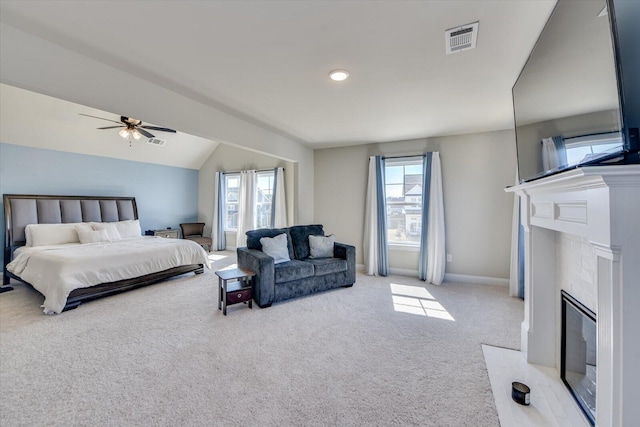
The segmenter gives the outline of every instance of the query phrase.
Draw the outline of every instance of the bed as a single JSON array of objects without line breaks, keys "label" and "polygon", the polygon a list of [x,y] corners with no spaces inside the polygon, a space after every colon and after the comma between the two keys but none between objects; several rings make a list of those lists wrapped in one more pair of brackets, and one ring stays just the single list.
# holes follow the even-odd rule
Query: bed
[{"label": "bed", "polygon": [[7,286],[12,278],[29,285],[45,296],[44,313],[57,313],[74,308],[84,302],[165,280],[171,277],[192,272],[200,275],[210,264],[207,254],[198,243],[183,239],[167,239],[159,237],[141,235],[135,198],[127,197],[24,195],[5,194],[3,198],[5,219],[5,239],[3,284]]}]

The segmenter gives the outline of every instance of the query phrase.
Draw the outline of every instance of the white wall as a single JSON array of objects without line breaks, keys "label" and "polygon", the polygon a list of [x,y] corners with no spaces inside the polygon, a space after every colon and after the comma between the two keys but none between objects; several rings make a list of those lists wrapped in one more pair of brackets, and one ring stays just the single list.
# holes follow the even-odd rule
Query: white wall
[{"label": "white wall", "polygon": [[[0,194],[31,194],[135,197],[142,231],[170,228],[178,229],[180,223],[197,220],[198,197],[198,170],[81,154],[4,143],[0,140]],[[4,223],[4,212],[0,212],[0,223]],[[0,237],[4,237],[4,231],[0,231]]]},{"label": "white wall", "polygon": [[[221,143],[205,162],[199,172],[198,219],[206,224],[204,231],[206,235],[210,235],[212,230],[215,188],[215,175],[217,171],[228,172],[252,169],[266,169],[278,167],[284,167],[285,183],[285,190],[287,205],[287,217],[290,224],[294,223],[297,201],[295,188],[297,164],[291,162]],[[227,248],[231,249],[235,247],[236,232],[226,232]]]},{"label": "white wall", "polygon": [[[323,224],[327,233],[335,233],[337,241],[356,245],[357,263],[362,264],[364,216],[369,156],[381,154],[390,156],[418,154],[428,151],[440,151],[442,164],[447,246],[447,252],[452,254],[453,262],[447,264],[446,273],[504,279],[509,277],[511,218],[512,220],[513,196],[504,192],[505,187],[514,184],[516,165],[515,145],[513,130],[483,133],[327,149],[315,150],[315,222]],[[417,271],[418,253],[390,251],[390,268]]]},{"label": "white wall", "polygon": [[164,126],[214,141],[238,146],[298,163],[295,178],[297,182],[295,198],[300,202],[296,205],[295,221],[311,222],[313,218],[313,150],[306,145],[228,114],[201,100],[197,101],[37,37],[0,22],[0,82],[105,111],[116,112],[131,117],[139,117],[150,123],[160,123]]}]

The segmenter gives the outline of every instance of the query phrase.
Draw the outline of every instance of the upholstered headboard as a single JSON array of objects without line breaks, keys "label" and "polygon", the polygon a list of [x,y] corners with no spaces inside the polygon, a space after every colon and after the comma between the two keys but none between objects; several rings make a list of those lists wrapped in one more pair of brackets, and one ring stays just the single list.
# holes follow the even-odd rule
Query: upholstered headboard
[{"label": "upholstered headboard", "polygon": [[43,224],[93,222],[112,222],[138,219],[136,202],[134,197],[71,196],[33,195],[21,195],[3,194],[5,221],[5,262],[7,262],[7,250],[10,253],[12,247],[25,245],[25,227],[29,224]]}]

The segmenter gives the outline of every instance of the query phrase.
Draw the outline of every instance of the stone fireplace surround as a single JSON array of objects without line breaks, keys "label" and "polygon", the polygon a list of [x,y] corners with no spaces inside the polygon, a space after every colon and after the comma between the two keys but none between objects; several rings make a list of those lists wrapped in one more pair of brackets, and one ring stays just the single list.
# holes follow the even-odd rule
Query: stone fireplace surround
[{"label": "stone fireplace surround", "polygon": [[634,425],[640,417],[639,389],[640,375],[640,165],[622,166],[593,166],[580,168],[512,187],[505,190],[520,195],[522,223],[525,231],[525,313],[521,328],[521,350],[528,363],[555,368],[559,376],[560,358],[561,288],[597,313],[597,407],[596,426],[621,426]]}]

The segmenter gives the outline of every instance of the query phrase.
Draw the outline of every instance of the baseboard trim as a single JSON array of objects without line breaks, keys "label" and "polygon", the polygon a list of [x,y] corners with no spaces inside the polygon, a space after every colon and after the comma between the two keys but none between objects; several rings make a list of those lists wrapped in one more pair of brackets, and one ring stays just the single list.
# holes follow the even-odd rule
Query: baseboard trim
[{"label": "baseboard trim", "polygon": [[[452,282],[470,284],[500,286],[509,287],[509,279],[484,276],[466,275],[461,274],[445,273],[444,278],[444,282]],[[396,268],[389,268],[389,275],[394,275],[412,277],[418,277],[418,270]],[[364,264],[357,264],[356,267],[357,271],[364,272]]]},{"label": "baseboard trim", "polygon": [[488,285],[493,285],[500,286],[509,287],[509,279],[500,278],[483,276],[477,276],[457,274],[445,273],[444,280],[446,282],[455,282],[471,284]]},{"label": "baseboard trim", "polygon": [[390,268],[388,272],[392,275],[406,276],[413,277],[418,277],[418,272],[419,271],[410,269],[394,268]]}]

